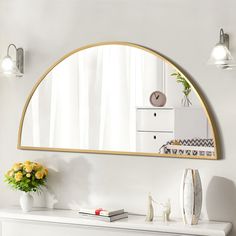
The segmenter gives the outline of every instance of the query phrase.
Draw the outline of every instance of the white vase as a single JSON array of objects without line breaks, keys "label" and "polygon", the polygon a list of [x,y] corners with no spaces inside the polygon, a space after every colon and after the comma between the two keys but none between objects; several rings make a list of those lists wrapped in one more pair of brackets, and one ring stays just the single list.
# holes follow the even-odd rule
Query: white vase
[{"label": "white vase", "polygon": [[198,221],[200,216],[202,205],[202,190],[201,181],[198,170],[190,169],[185,169],[183,176],[181,187],[181,198],[180,196],[181,204],[181,209],[184,223],[189,225],[193,225],[198,224]]},{"label": "white vase", "polygon": [[21,196],[20,197],[20,205],[22,209],[23,212],[28,212],[32,210],[33,204],[33,198],[30,193],[26,192],[22,192]]}]

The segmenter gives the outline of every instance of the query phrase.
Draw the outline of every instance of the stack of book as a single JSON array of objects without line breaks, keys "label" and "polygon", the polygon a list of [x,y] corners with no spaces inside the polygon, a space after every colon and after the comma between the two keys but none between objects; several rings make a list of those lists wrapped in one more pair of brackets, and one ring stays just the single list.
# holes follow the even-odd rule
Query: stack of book
[{"label": "stack of book", "polygon": [[122,219],[127,218],[128,218],[128,213],[123,210],[125,209],[111,210],[107,210],[100,208],[96,209],[81,209],[79,210],[79,214],[82,218],[99,220],[107,222],[111,222]]}]

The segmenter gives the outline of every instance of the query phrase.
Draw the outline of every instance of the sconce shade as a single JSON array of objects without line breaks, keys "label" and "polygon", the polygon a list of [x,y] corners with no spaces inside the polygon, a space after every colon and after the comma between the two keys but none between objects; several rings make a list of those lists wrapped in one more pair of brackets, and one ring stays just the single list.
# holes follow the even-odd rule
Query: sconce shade
[{"label": "sconce shade", "polygon": [[[24,52],[22,48],[15,48],[17,47],[13,44],[10,44],[8,47],[7,52],[7,56],[4,57],[1,64],[2,69],[2,73],[7,76],[12,76],[21,77],[23,76],[24,68]],[[13,46],[15,49],[15,60],[9,55],[9,51],[11,46]]]},{"label": "sconce shade", "polygon": [[209,61],[208,59],[208,64],[217,66],[218,68],[225,69],[232,69],[232,68],[234,65],[234,59],[229,50],[229,35],[225,34],[222,28],[220,31],[220,39],[219,43],[216,44],[212,50],[210,57]]},{"label": "sconce shade", "polygon": [[3,71],[8,71],[12,70],[12,69],[14,65],[14,63],[11,57],[10,56],[6,56],[2,61],[2,67]]},{"label": "sconce shade", "polygon": [[2,64],[3,74],[7,76],[13,76],[20,77],[24,75],[19,71],[19,69],[17,67],[16,62],[14,61],[9,57],[5,57],[2,62]]},{"label": "sconce shade", "polygon": [[234,61],[234,60],[230,52],[227,47],[223,44],[217,44],[213,49],[211,53],[210,59],[209,60],[209,64],[211,64],[215,65],[219,67],[229,65],[233,63]]},{"label": "sconce shade", "polygon": [[226,46],[222,44],[217,44],[213,49],[211,55],[211,59],[215,61],[215,65],[216,64],[220,63],[218,64],[224,63],[228,61],[232,61],[233,59],[233,58],[230,52]]}]

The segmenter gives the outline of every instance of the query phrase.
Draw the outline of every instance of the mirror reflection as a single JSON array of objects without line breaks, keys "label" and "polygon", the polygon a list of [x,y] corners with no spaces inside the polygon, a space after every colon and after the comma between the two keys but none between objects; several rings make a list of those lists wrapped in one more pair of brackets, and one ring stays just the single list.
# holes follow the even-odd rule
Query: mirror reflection
[{"label": "mirror reflection", "polygon": [[25,112],[21,133],[20,146],[29,148],[59,149],[98,152],[136,153],[168,155],[214,157],[215,153],[214,144],[214,138],[210,121],[199,97],[190,83],[172,64],[157,54],[143,48],[127,45],[109,44],[90,47],[76,52],[67,57],[55,66],[42,80],[32,95]]}]

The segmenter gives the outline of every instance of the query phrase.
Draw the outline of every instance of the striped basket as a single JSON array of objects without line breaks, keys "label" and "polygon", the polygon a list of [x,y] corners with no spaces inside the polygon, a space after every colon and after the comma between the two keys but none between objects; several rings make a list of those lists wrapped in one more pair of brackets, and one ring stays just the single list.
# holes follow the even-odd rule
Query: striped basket
[{"label": "striped basket", "polygon": [[210,157],[215,155],[214,148],[214,143],[213,139],[203,139],[196,138],[192,139],[186,139],[172,140],[168,142],[160,148],[160,153],[169,154],[179,155],[196,156],[205,156]]}]

